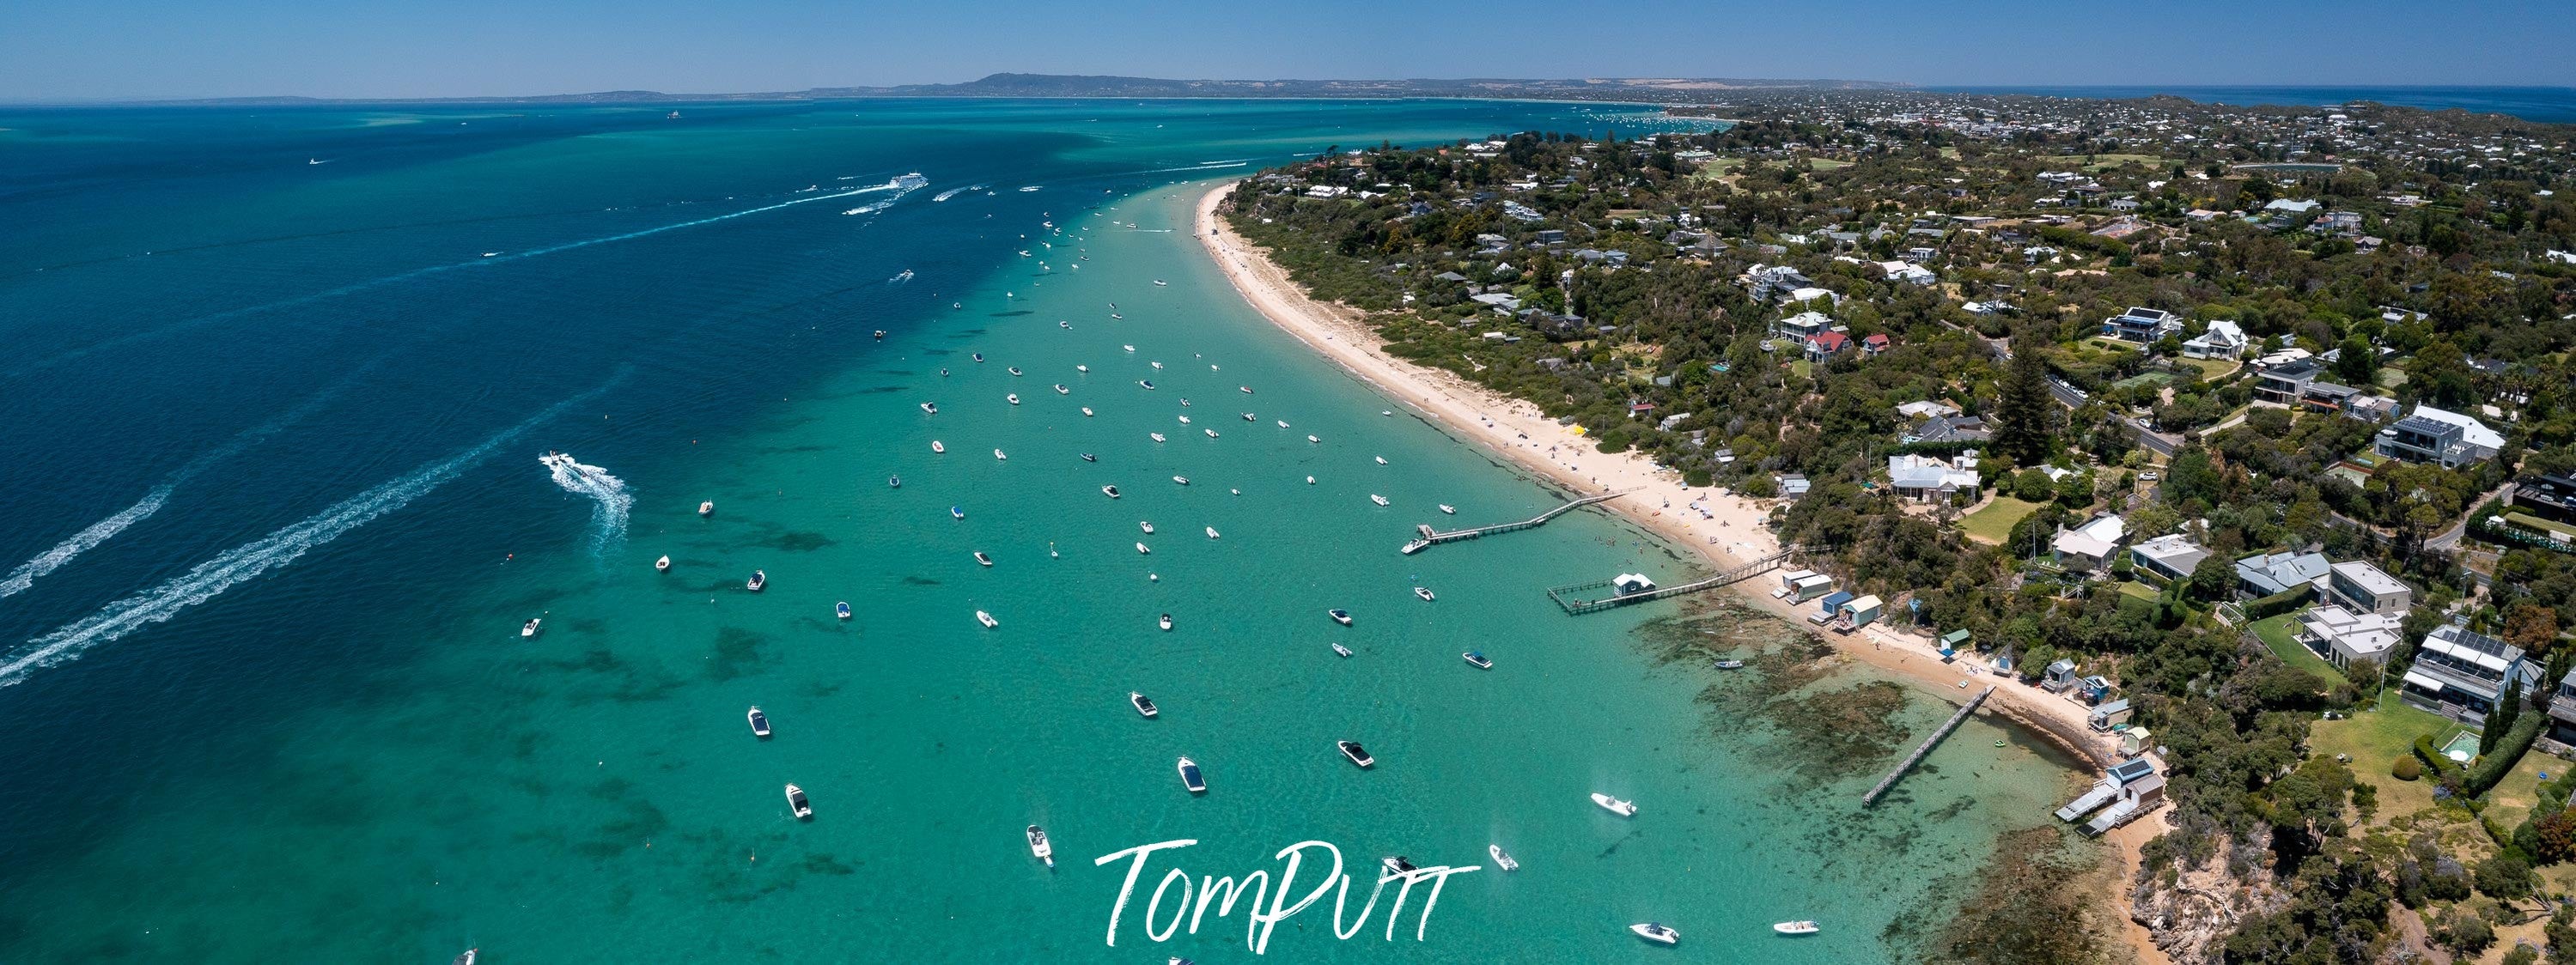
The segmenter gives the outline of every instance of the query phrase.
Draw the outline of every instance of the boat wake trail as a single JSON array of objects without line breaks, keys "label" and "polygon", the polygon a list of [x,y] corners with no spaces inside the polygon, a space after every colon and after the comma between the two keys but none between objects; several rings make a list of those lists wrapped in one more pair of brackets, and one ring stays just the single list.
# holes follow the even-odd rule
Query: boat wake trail
[{"label": "boat wake trail", "polygon": [[884,184],[810,196],[730,213],[590,239],[423,268],[278,301],[238,308],[184,320],[152,330],[133,333],[49,357],[0,374],[0,378],[16,379],[103,352],[261,312],[306,305],[407,281],[457,270],[485,267],[620,241],[630,240],[810,203],[887,191],[908,192],[928,183],[916,174],[900,176]]},{"label": "boat wake trail", "polygon": [[845,215],[861,215],[877,213],[890,208],[904,197],[927,186],[929,182],[918,173],[899,176],[883,185],[861,190],[866,191],[895,191],[892,197],[841,212]]},{"label": "boat wake trail", "polygon": [[244,431],[224,445],[199,455],[180,467],[136,504],[94,523],[0,577],[0,600],[30,589],[35,580],[45,576],[160,510],[178,486],[218,463],[314,414],[387,359],[389,354],[366,363],[283,414]]},{"label": "boat wake trail", "polygon": [[211,600],[233,587],[289,564],[307,552],[381,516],[400,509],[460,475],[467,468],[563,410],[607,391],[608,385],[560,403],[457,454],[370,489],[270,535],[224,552],[168,581],[102,607],[98,612],[35,639],[0,659],[0,688],[20,684],[35,672],[75,658],[91,647],[118,639],[145,626],[169,620],[187,608]]},{"label": "boat wake trail", "polygon": [[633,498],[625,483],[600,467],[577,463],[567,456],[559,461],[547,460],[554,482],[568,492],[590,497],[596,501],[593,511],[592,549],[595,556],[605,556],[624,543]]}]

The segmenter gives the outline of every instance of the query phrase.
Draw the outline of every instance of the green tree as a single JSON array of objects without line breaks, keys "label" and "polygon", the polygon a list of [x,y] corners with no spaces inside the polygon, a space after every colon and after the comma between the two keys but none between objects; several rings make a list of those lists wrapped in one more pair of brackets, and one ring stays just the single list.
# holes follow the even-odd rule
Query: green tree
[{"label": "green tree", "polygon": [[2016,338],[1998,399],[1993,441],[1997,450],[2028,466],[2044,462],[2051,451],[2056,421],[2056,405],[2049,391],[2045,363],[2040,356],[2044,343],[2038,336],[2026,334]]},{"label": "green tree", "polygon": [[2510,731],[2519,714],[2522,701],[2521,681],[2517,678],[2508,682],[2503,698],[2488,717],[2482,730],[2479,743],[2479,753],[2484,756],[2503,740],[2506,733]]},{"label": "green tree", "polygon": [[2366,339],[2357,334],[2345,338],[2339,347],[2338,355],[2334,368],[2337,378],[2350,386],[2368,386],[2374,383],[2377,366],[2376,352]]},{"label": "green tree", "polygon": [[2189,591],[2192,597],[2203,602],[2217,602],[2224,599],[2235,582],[2233,564],[2222,555],[2212,554],[2200,561],[2190,574]]},{"label": "green tree", "polygon": [[2013,481],[2013,492],[2016,497],[2028,502],[2048,502],[2056,492],[2054,485],[2045,473],[2037,469],[2029,469],[2017,474]]}]

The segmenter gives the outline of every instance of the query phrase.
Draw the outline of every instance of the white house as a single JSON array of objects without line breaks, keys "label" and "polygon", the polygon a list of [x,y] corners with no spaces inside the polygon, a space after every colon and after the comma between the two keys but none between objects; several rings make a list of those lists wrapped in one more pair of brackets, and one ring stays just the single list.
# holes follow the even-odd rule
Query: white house
[{"label": "white house", "polygon": [[2383,663],[2386,655],[2401,637],[2402,614],[2357,613],[2338,605],[2323,605],[2306,610],[2297,619],[2293,636],[2336,667],[2347,668],[2357,658]]},{"label": "white house", "polygon": [[1888,457],[1888,472],[1892,488],[1902,497],[1928,502],[1943,499],[1953,499],[1964,493],[1973,496],[1980,479],[1973,456],[1960,456],[1964,466],[1940,459],[1918,454],[1901,454]]},{"label": "white house", "polygon": [[2183,342],[2183,352],[2186,357],[2202,359],[2239,359],[2250,344],[2250,339],[2235,321],[2218,320],[2210,323],[2204,333]]},{"label": "white house", "polygon": [[2102,568],[2118,549],[2126,534],[2124,519],[2116,514],[2102,514],[2076,528],[2059,530],[2052,540],[2053,557],[2058,564],[2071,571],[2090,572]]}]

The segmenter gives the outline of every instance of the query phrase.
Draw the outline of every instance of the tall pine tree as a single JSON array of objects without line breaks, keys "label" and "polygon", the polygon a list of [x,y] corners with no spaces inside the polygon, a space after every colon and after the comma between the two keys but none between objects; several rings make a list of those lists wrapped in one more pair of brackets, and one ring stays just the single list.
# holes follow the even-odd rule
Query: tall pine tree
[{"label": "tall pine tree", "polygon": [[2017,465],[2028,467],[2044,464],[2052,448],[2057,408],[2047,386],[2045,364],[2040,356],[2042,341],[2026,333],[2014,337],[2012,353],[2002,382],[1996,411],[1994,443],[1997,450],[2011,457]]}]

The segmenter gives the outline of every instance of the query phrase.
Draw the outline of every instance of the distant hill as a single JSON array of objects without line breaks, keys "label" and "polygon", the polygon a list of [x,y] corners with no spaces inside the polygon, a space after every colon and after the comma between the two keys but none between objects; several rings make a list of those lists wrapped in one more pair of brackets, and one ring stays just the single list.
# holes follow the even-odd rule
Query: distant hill
[{"label": "distant hill", "polygon": [[1138,77],[999,73],[963,83],[819,88],[793,92],[682,94],[636,90],[507,97],[368,100],[297,97],[263,97],[149,102],[161,104],[232,105],[284,105],[342,103],[662,103],[721,101],[780,101],[873,98],[1409,98],[1431,97],[1582,100],[1669,103],[1693,103],[1745,92],[1800,90],[1908,90],[1912,85],[1877,81],[1697,78],[1305,80],[1181,80]]}]

